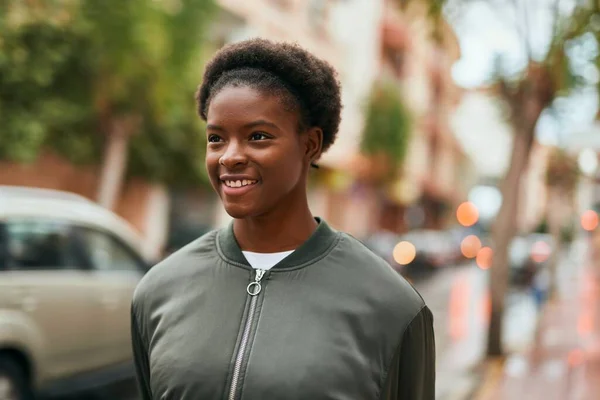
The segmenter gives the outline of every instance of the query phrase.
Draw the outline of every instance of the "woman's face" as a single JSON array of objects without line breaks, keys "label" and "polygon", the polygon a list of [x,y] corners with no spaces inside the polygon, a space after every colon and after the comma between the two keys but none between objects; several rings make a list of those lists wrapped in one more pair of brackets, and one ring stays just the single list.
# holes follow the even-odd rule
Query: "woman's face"
[{"label": "woman's face", "polygon": [[298,134],[298,115],[286,109],[277,95],[270,95],[246,86],[241,87],[225,87],[212,98],[207,114],[207,143],[206,165],[212,186],[220,197],[228,214],[235,218],[256,217],[280,208],[284,209],[295,203],[299,196],[306,196],[306,172],[310,162],[312,142],[307,134]]}]

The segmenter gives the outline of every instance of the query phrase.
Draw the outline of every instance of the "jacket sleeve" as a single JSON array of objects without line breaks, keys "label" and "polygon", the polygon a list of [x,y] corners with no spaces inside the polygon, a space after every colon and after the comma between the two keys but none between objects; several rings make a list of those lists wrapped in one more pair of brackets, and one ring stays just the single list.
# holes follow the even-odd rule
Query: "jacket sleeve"
[{"label": "jacket sleeve", "polygon": [[150,377],[148,355],[147,349],[140,334],[137,318],[132,306],[131,315],[131,329],[133,353],[135,367],[138,386],[142,400],[152,400],[152,395],[150,387]]},{"label": "jacket sleeve", "polygon": [[424,306],[407,327],[403,335],[400,346],[389,370],[381,399],[390,400],[435,400],[435,345],[433,325],[433,316],[428,307]]}]

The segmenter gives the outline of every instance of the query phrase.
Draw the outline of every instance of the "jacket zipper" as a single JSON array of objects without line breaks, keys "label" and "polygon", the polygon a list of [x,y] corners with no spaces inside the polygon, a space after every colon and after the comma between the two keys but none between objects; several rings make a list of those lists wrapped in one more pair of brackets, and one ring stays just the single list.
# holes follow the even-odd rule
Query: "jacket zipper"
[{"label": "jacket zipper", "polygon": [[262,290],[261,281],[267,270],[257,269],[256,270],[255,280],[249,283],[247,287],[247,292],[249,296],[251,296],[248,314],[243,330],[242,338],[240,344],[235,360],[233,373],[228,400],[235,400],[237,392],[242,364],[246,353],[251,329],[255,318],[255,314],[258,296]]}]

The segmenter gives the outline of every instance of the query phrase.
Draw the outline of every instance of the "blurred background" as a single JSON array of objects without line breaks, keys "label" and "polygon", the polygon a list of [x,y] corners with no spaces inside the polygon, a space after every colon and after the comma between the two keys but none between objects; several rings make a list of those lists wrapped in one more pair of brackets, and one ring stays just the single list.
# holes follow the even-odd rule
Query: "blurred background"
[{"label": "blurred background", "polygon": [[230,222],[209,184],[204,170],[205,135],[193,98],[207,60],[223,45],[254,37],[297,42],[336,67],[343,90],[343,117],[338,139],[309,178],[312,212],[357,237],[415,285],[435,315],[438,399],[596,399],[600,390],[600,170],[597,165],[600,148],[600,5],[598,0],[280,0],[4,0],[0,2],[0,400],[22,400],[30,390],[50,399],[137,399],[129,347],[129,305],[135,284],[153,264],[210,230]]}]

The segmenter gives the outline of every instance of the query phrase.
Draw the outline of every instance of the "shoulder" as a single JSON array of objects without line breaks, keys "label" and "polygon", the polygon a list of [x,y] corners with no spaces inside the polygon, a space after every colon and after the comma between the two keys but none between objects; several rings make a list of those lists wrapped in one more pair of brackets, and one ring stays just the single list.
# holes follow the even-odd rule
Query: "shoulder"
[{"label": "shoulder", "polygon": [[181,283],[215,265],[218,256],[216,250],[216,238],[218,231],[214,230],[200,237],[169,256],[151,268],[140,281],[135,290],[133,297],[133,308],[141,308],[153,298],[166,294],[177,288]]},{"label": "shoulder", "polygon": [[363,286],[371,292],[366,295],[377,297],[378,302],[402,313],[407,318],[417,315],[425,305],[424,300],[414,287],[402,276],[389,265],[389,263],[369,249],[366,245],[348,233],[341,233],[335,256],[341,258],[348,275],[354,277],[355,284]]}]

